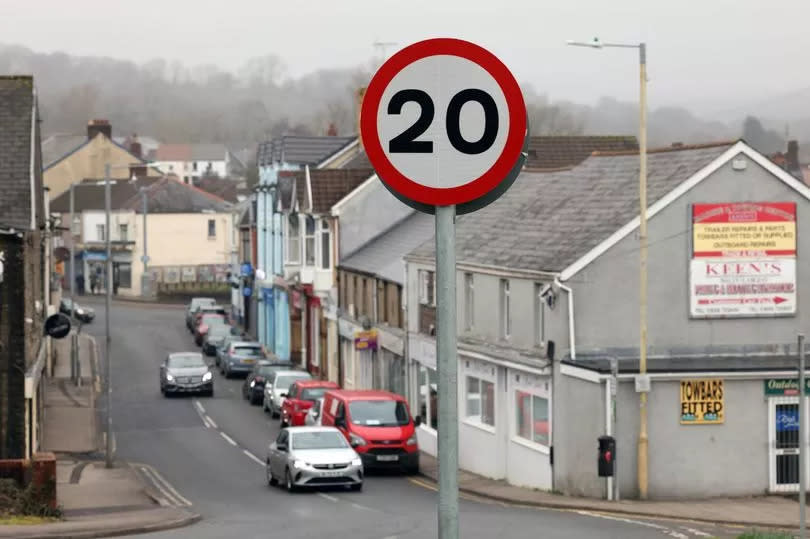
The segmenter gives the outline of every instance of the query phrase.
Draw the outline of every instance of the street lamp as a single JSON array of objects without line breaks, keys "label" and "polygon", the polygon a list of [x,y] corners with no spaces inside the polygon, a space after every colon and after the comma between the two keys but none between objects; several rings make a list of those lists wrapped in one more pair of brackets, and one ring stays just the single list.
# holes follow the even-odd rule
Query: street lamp
[{"label": "street lamp", "polygon": [[[604,43],[596,37],[591,41],[567,41],[568,45],[599,49],[606,48],[624,48],[639,49],[640,94],[639,105],[639,154],[640,158],[639,173],[640,223],[639,229],[640,255],[640,353],[639,378],[645,379],[647,368],[647,252],[648,248],[647,227],[647,196],[646,192],[647,182],[647,163],[646,118],[647,114],[646,91],[647,82],[646,71],[646,43]],[[642,383],[640,388],[640,423],[638,441],[638,484],[640,499],[646,499],[648,492],[648,446],[647,423],[647,398],[648,384]]]}]

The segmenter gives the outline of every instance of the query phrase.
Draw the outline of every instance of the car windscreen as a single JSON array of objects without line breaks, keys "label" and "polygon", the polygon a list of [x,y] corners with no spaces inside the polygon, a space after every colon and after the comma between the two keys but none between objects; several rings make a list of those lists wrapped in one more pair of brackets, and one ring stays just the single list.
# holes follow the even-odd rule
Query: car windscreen
[{"label": "car windscreen", "polygon": [[230,326],[226,324],[214,324],[210,329],[209,333],[209,337],[224,337],[230,334]]},{"label": "car windscreen", "polygon": [[274,389],[287,390],[291,384],[298,380],[311,378],[307,375],[288,375],[284,376],[277,376],[275,382]]},{"label": "car windscreen", "polygon": [[315,401],[323,397],[326,391],[334,388],[304,388],[301,393],[300,400],[311,401]]},{"label": "car windscreen", "polygon": [[187,356],[178,356],[170,357],[168,363],[168,367],[173,368],[183,368],[204,367],[206,364],[202,357],[197,355],[189,355]]},{"label": "car windscreen", "polygon": [[277,372],[284,370],[290,370],[293,365],[266,365],[260,367],[257,374],[268,377]]},{"label": "car windscreen", "polygon": [[261,347],[251,346],[234,346],[234,355],[249,357],[256,357],[254,358],[264,357]]},{"label": "car windscreen", "polygon": [[190,310],[195,310],[201,307],[208,306],[212,306],[216,304],[215,300],[212,298],[194,298],[191,303]]},{"label": "car windscreen", "polygon": [[347,448],[348,444],[342,433],[334,431],[316,431],[314,432],[298,432],[292,435],[292,449],[297,450],[309,450],[330,449]]},{"label": "car windscreen", "polygon": [[62,304],[65,309],[71,309],[71,303],[72,303],[70,299],[62,299]]},{"label": "car windscreen", "polygon": [[360,400],[349,403],[349,409],[351,421],[354,424],[366,426],[400,426],[407,425],[410,421],[409,415],[403,402],[391,400],[371,400],[365,401]]},{"label": "car windscreen", "polygon": [[225,322],[223,316],[218,314],[207,314],[202,316],[201,323],[207,325],[224,324]]}]

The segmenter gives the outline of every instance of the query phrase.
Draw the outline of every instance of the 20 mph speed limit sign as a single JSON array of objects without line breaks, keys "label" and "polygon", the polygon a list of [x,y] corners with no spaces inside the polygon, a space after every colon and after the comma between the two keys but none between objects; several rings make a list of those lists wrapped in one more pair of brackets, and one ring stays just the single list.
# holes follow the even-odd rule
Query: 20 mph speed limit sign
[{"label": "20 mph speed limit sign", "polygon": [[431,39],[408,46],[394,55],[377,71],[366,90],[361,111],[361,136],[365,150],[380,179],[402,201],[422,211],[433,213],[435,206],[456,206],[456,214],[472,211],[493,201],[511,185],[523,165],[528,137],[525,103],[519,86],[507,67],[491,53],[477,45],[457,39]]}]

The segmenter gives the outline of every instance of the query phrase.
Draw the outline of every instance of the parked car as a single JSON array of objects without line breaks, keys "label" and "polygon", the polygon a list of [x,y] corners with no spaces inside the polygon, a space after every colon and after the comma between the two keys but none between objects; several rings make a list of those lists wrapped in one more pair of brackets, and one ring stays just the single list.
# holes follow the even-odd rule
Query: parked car
[{"label": "parked car", "polygon": [[95,313],[93,309],[79,305],[78,303],[74,302],[69,298],[63,298],[60,302],[59,310],[62,313],[70,316],[71,312],[71,306],[73,306],[74,317],[83,323],[91,323],[95,317]]},{"label": "parked car", "polygon": [[193,318],[200,307],[209,306],[214,306],[216,302],[215,298],[201,297],[194,297],[186,308],[185,315],[186,325],[189,330],[193,330]]},{"label": "parked car", "polygon": [[292,384],[297,381],[311,379],[311,375],[307,371],[293,370],[276,371],[265,383],[263,402],[263,410],[270,413],[273,418],[279,417],[286,394]]},{"label": "parked car", "polygon": [[218,345],[219,345],[224,341],[225,337],[232,335],[234,327],[228,324],[214,324],[210,328],[203,338],[202,350],[205,356],[215,356]]},{"label": "parked car", "polygon": [[215,365],[219,367],[221,365],[222,359],[225,354],[229,349],[231,344],[235,342],[241,342],[249,340],[243,332],[239,331],[233,332],[231,333],[239,333],[227,336],[223,339],[222,343],[218,345],[215,354]]},{"label": "parked car", "polygon": [[254,366],[259,360],[266,359],[262,345],[258,342],[242,341],[234,341],[230,345],[221,358],[219,367],[222,374],[227,378],[231,378],[233,374],[237,373],[246,375],[251,372]]},{"label": "parked car", "polygon": [[319,426],[322,424],[321,419],[321,411],[323,406],[324,398],[322,397],[315,401],[308,411],[305,417],[305,426]]},{"label": "parked car", "polygon": [[282,394],[284,398],[281,411],[281,427],[294,426],[304,426],[306,413],[316,400],[324,396],[327,390],[339,388],[338,384],[334,382],[319,380],[299,380],[290,385],[286,395]]},{"label": "parked car", "polygon": [[365,468],[398,468],[410,474],[418,473],[419,465],[419,448],[415,429],[422,421],[418,416],[415,422],[411,416],[405,397],[386,391],[354,390],[330,390],[325,393],[321,414],[322,425],[337,427],[358,453],[363,461]]},{"label": "parked car", "polygon": [[362,461],[338,430],[332,427],[292,427],[281,430],[275,442],[269,446],[266,461],[266,476],[269,485],[273,486],[281,483],[290,493],[304,487],[345,486],[358,491],[362,489],[364,473]]},{"label": "parked car", "polygon": [[211,305],[207,306],[201,306],[192,314],[191,331],[193,334],[197,326],[199,325],[201,317],[207,314],[217,314],[227,319],[228,313],[224,307],[216,305]]},{"label": "parked car", "polygon": [[195,327],[194,333],[195,339],[195,343],[199,346],[201,346],[207,332],[212,325],[227,325],[227,320],[223,315],[216,313],[206,313],[199,317],[199,321]]},{"label": "parked car", "polygon": [[243,385],[242,392],[244,398],[249,400],[251,405],[257,405],[262,403],[265,383],[275,372],[285,370],[294,370],[295,366],[292,362],[267,359],[260,361],[247,376]]},{"label": "parked car", "polygon": [[160,365],[160,385],[161,393],[165,396],[176,393],[203,393],[212,397],[214,393],[213,380],[213,374],[201,354],[196,352],[180,352],[170,354]]}]

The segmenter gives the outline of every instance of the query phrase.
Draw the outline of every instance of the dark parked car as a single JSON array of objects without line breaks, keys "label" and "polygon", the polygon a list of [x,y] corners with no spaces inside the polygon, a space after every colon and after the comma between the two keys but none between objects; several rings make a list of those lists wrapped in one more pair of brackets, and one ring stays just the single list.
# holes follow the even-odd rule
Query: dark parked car
[{"label": "dark parked car", "polygon": [[213,374],[201,354],[196,352],[171,353],[160,366],[160,391],[166,396],[177,393],[203,393],[212,397],[214,392],[213,381]]},{"label": "dark parked car", "polygon": [[295,370],[294,364],[288,361],[272,360],[261,360],[253,369],[246,378],[242,388],[242,394],[244,398],[249,400],[250,404],[255,405],[259,405],[262,403],[265,383],[276,371],[287,370]]},{"label": "dark parked car", "polygon": [[194,316],[201,307],[208,306],[215,306],[217,301],[213,298],[203,297],[194,297],[186,308],[185,316],[186,320],[186,325],[189,330],[193,330],[193,326]]},{"label": "dark parked car", "polygon": [[236,328],[227,324],[218,324],[216,325],[212,325],[204,337],[202,347],[203,354],[207,356],[216,356],[217,346],[221,345],[225,338],[232,335]]},{"label": "dark parked car", "polygon": [[95,316],[94,310],[90,308],[82,306],[74,302],[69,298],[65,298],[61,300],[59,309],[61,313],[71,316],[71,306],[73,306],[74,314],[75,318],[84,323],[88,323],[92,322]]}]

